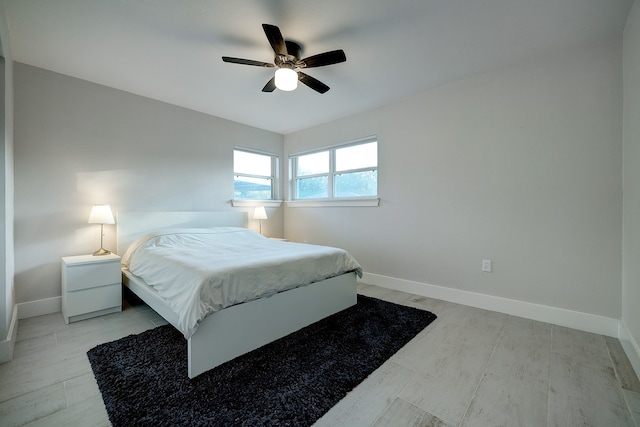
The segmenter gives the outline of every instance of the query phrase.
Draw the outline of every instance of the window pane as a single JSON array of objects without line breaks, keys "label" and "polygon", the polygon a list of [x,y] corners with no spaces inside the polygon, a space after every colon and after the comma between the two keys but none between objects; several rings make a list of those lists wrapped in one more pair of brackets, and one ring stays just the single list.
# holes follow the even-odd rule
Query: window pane
[{"label": "window pane", "polygon": [[377,142],[368,143],[336,149],[336,171],[341,171],[366,168],[371,167],[377,167]]},{"label": "window pane", "polygon": [[239,176],[234,176],[234,199],[264,200],[268,200],[272,198],[272,183],[270,179],[264,179]]},{"label": "window pane", "polygon": [[335,192],[335,197],[350,197],[373,196],[377,196],[377,171],[367,171],[365,172],[347,173],[335,175]]},{"label": "window pane", "polygon": [[296,198],[299,199],[328,198],[328,177],[323,176],[321,177],[305,178],[296,180]]},{"label": "window pane", "polygon": [[327,151],[305,155],[297,157],[297,176],[302,176],[320,174],[329,172],[329,152]]},{"label": "window pane", "polygon": [[265,155],[242,151],[238,150],[234,150],[234,173],[248,174],[255,175],[272,176],[272,172],[271,168],[272,164],[272,157],[268,155]]}]

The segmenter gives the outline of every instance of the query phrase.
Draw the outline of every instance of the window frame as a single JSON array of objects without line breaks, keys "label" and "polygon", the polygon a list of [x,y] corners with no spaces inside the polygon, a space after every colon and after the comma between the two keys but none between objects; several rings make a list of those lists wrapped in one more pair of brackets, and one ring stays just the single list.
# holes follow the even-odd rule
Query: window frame
[{"label": "window frame", "polygon": [[[232,155],[232,165],[233,183],[235,183],[236,178],[237,177],[242,177],[264,179],[271,179],[271,197],[268,199],[236,199],[235,196],[235,184],[234,184],[232,202],[233,206],[255,206],[259,205],[264,206],[268,206],[270,202],[275,203],[279,206],[281,202],[278,198],[280,194],[280,156],[277,154],[265,151],[242,147],[234,147]],[[271,176],[245,173],[235,173],[235,152],[237,151],[265,156],[269,157],[271,161]]]},{"label": "window frame", "polygon": [[[288,156],[289,164],[289,198],[286,206],[295,207],[342,206],[379,206],[379,189],[376,183],[376,195],[345,197],[335,197],[335,176],[351,173],[374,171],[379,171],[379,160],[374,167],[366,167],[336,171],[336,154],[337,150],[354,146],[376,142],[376,148],[378,148],[379,140],[376,134],[364,138],[317,149],[293,153]],[[305,175],[298,175],[297,166],[298,157],[314,154],[322,152],[329,152],[329,169],[327,173],[320,173]],[[327,177],[327,197],[302,199],[296,197],[297,193],[297,183],[299,179],[317,178],[318,177]]]}]

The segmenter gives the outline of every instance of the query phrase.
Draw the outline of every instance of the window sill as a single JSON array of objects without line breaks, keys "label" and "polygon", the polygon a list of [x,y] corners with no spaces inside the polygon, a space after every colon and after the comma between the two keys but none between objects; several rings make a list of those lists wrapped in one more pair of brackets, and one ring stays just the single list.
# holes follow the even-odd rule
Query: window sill
[{"label": "window sill", "polygon": [[375,207],[379,206],[379,198],[360,198],[358,199],[329,199],[323,200],[319,199],[313,200],[302,200],[286,201],[286,206],[294,208],[323,207]]},{"label": "window sill", "polygon": [[255,207],[262,206],[266,207],[275,208],[282,206],[282,200],[241,200],[231,199],[231,203],[233,207]]}]

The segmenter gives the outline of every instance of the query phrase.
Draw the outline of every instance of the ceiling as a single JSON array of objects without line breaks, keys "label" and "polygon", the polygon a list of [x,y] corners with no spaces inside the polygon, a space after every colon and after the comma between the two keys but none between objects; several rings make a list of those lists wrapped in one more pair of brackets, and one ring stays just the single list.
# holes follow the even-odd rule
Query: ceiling
[{"label": "ceiling", "polygon": [[[401,98],[549,51],[621,35],[633,0],[273,0],[1,0],[8,28],[10,53],[13,60],[282,134],[289,133],[392,102]],[[228,56],[273,62],[274,55],[262,29],[262,22],[279,26],[285,38],[302,43],[304,57],[331,50],[343,49],[348,57],[345,63],[310,69],[306,72],[332,88],[322,96],[302,84],[293,92],[262,93],[261,89],[272,76],[275,69],[225,63],[220,58]]]}]

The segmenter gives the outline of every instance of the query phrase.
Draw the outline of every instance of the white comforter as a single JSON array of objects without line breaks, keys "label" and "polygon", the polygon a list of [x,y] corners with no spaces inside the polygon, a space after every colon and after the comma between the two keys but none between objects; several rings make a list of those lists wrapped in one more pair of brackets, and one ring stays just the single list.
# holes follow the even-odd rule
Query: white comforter
[{"label": "white comforter", "polygon": [[132,273],[141,278],[166,300],[178,317],[178,327],[187,339],[193,335],[198,325],[207,315],[229,306],[269,296],[279,292],[326,279],[352,270],[362,277],[362,268],[349,253],[337,248],[272,240],[250,230],[233,227],[220,227],[209,229],[186,229],[162,231],[146,235],[132,244],[123,257],[122,264]]}]

